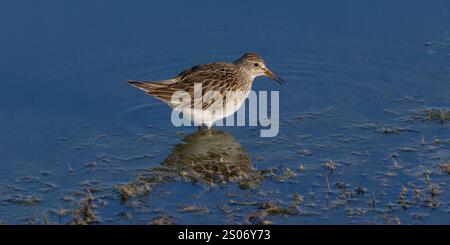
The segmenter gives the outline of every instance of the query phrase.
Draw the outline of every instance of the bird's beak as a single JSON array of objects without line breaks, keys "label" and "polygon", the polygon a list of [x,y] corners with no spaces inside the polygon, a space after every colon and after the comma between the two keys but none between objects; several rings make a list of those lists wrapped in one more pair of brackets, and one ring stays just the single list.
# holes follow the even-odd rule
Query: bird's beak
[{"label": "bird's beak", "polygon": [[277,75],[270,70],[271,69],[266,68],[264,69],[265,71],[265,75],[281,84],[285,83],[283,79],[282,79]]}]

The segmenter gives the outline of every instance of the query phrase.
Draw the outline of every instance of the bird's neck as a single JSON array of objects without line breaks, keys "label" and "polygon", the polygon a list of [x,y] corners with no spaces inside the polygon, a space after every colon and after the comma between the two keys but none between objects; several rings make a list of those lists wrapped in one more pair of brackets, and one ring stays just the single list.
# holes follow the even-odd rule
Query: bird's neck
[{"label": "bird's neck", "polygon": [[249,83],[253,82],[253,80],[258,76],[255,74],[250,70],[244,66],[239,67],[239,68],[242,78],[245,82],[249,82]]}]

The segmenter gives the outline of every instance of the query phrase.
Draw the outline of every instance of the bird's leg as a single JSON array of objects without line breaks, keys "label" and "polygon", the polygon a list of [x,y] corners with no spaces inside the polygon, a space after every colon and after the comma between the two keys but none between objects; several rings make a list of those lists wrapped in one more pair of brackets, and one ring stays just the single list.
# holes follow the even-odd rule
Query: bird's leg
[{"label": "bird's leg", "polygon": [[213,126],[208,124],[207,127],[207,131],[208,135],[212,135],[211,132],[211,127]]}]

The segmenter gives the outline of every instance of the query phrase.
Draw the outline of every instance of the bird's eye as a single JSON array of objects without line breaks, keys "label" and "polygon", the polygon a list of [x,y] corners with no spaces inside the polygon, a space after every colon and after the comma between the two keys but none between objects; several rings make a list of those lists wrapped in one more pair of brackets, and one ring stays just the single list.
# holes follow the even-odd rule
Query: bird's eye
[{"label": "bird's eye", "polygon": [[254,66],[257,67],[260,65],[258,63],[254,63]]}]

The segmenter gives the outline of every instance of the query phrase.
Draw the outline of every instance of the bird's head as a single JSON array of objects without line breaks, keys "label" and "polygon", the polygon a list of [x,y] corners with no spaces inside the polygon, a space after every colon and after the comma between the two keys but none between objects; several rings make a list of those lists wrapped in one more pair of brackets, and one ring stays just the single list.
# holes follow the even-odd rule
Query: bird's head
[{"label": "bird's head", "polygon": [[235,61],[234,62],[235,65],[239,66],[246,71],[251,75],[255,77],[260,76],[266,76],[276,81],[281,84],[285,83],[282,79],[268,68],[267,67],[262,57],[259,55],[255,53],[247,53]]}]

